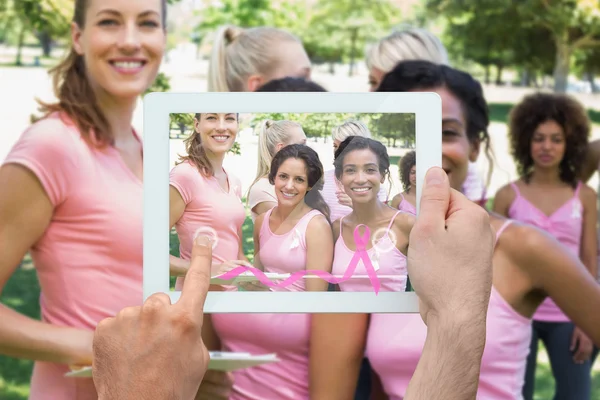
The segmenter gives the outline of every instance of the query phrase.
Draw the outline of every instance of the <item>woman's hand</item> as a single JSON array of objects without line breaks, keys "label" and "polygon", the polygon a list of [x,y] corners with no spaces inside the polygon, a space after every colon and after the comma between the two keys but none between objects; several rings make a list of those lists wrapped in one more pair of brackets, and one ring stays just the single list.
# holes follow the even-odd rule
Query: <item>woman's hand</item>
[{"label": "woman's hand", "polygon": [[214,277],[224,274],[240,266],[244,266],[252,268],[253,267],[248,261],[242,260],[230,260],[220,264],[213,264],[211,268],[211,276]]},{"label": "woman's hand", "polygon": [[228,400],[231,394],[233,385],[233,375],[229,372],[225,372],[212,370],[208,370],[205,374],[197,394],[194,400]]}]

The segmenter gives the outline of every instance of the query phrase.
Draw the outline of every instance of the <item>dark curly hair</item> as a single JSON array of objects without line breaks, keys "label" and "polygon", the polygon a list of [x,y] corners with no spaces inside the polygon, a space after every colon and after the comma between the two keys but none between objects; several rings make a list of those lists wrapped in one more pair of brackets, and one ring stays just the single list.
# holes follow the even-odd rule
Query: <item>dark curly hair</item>
[{"label": "dark curly hair", "polygon": [[327,92],[324,88],[318,84],[304,78],[294,77],[287,77],[279,79],[273,80],[266,83],[255,91],[257,92]]},{"label": "dark curly hair", "polygon": [[535,131],[540,124],[549,121],[555,121],[563,130],[565,135],[566,147],[564,156],[560,163],[560,179],[564,182],[576,187],[583,164],[582,160],[586,155],[591,126],[585,108],[571,96],[558,93],[549,93],[539,92],[527,96],[510,111],[509,118],[509,137],[511,148],[511,153],[517,165],[518,172],[527,183],[531,175],[534,163],[531,153],[531,144]]},{"label": "dark curly hair", "polygon": [[369,149],[375,154],[378,160],[378,165],[380,173],[390,181],[390,162],[386,147],[381,143],[373,139],[359,136],[348,136],[338,147],[335,152],[334,158],[335,176],[340,180],[343,172],[343,163],[345,155],[355,150]]},{"label": "dark curly hair", "polygon": [[486,102],[481,84],[469,74],[446,65],[441,65],[421,60],[409,60],[398,63],[393,70],[386,74],[377,90],[379,92],[406,92],[418,90],[423,91],[444,87],[461,101],[465,114],[467,139],[472,143],[484,143],[486,157],[489,163],[488,184],[492,173],[494,156],[490,144],[490,137],[488,131],[489,121],[489,110]]},{"label": "dark curly hair", "polygon": [[321,212],[331,224],[330,217],[330,209],[320,192],[323,188],[323,183],[324,169],[322,164],[316,151],[306,145],[300,144],[292,144],[284,147],[275,154],[271,163],[270,171],[268,177],[270,184],[274,185],[276,176],[281,165],[288,159],[293,158],[302,160],[306,166],[308,185],[311,189],[306,194],[304,200],[308,206]]},{"label": "dark curly hair", "polygon": [[416,151],[410,151],[403,156],[399,161],[399,169],[401,182],[403,187],[404,191],[411,189],[410,176],[410,172],[412,167],[416,165]]}]

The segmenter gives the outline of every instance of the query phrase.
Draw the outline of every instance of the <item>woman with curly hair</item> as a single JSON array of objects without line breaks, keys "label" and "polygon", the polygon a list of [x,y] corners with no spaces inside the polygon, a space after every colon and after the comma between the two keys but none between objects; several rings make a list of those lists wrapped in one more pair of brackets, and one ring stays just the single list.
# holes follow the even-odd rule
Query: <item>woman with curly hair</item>
[{"label": "woman with curly hair", "polygon": [[[517,165],[520,178],[499,190],[494,201],[494,211],[513,219],[539,227],[554,236],[583,263],[595,278],[597,269],[597,234],[596,230],[597,208],[595,191],[579,180],[583,160],[587,149],[590,126],[585,109],[575,100],[567,95],[550,93],[538,93],[528,96],[512,110],[510,116],[509,133],[512,155]],[[589,399],[591,388],[591,365],[590,358],[593,348],[592,342],[560,309],[551,299],[547,298],[539,307],[533,317],[531,346],[527,364],[523,394],[526,400],[533,398],[538,339],[542,340],[548,353],[556,384],[555,399]]]},{"label": "woman with curly hair", "polygon": [[391,206],[400,210],[416,215],[416,155],[415,151],[410,151],[403,156],[399,161],[399,166],[400,178],[404,191],[403,193],[399,193],[392,199]]}]

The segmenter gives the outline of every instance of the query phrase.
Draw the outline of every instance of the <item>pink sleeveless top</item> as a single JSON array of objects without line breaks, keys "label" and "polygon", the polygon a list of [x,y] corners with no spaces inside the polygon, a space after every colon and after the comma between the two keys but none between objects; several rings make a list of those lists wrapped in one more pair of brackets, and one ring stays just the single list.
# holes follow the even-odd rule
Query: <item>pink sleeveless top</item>
[{"label": "pink sleeveless top", "polygon": [[[515,198],[509,209],[508,214],[510,218],[535,226],[551,234],[563,245],[579,258],[580,254],[580,247],[583,223],[583,207],[579,197],[581,183],[578,184],[573,197],[565,203],[549,216],[546,215],[533,204],[522,196],[516,184],[512,183],[511,185],[516,194]],[[570,320],[560,309],[549,296],[547,297],[537,310],[533,317],[534,320],[554,322],[568,322]]]},{"label": "pink sleeveless top", "polygon": [[[531,321],[514,310],[492,286],[486,324],[487,334],[481,366],[477,399],[494,400],[509,400],[522,399],[521,392],[524,381],[525,366],[531,339]],[[404,398],[410,380],[414,374],[426,340],[427,328],[419,314],[372,314],[367,339],[366,354],[373,368],[380,378],[384,389],[390,400],[399,400]],[[507,220],[497,234],[497,238],[512,221]]]},{"label": "pink sleeveless top", "polygon": [[[404,292],[406,288],[407,278],[407,263],[406,256],[398,250],[390,234],[390,230],[396,217],[402,211],[398,211],[393,217],[381,238],[376,244],[367,251],[372,264],[380,281],[380,291],[387,291]],[[342,217],[339,221],[340,225],[340,234],[335,244],[332,274],[338,276],[343,276],[350,264],[355,252],[349,249],[344,241],[342,233]],[[368,292],[373,291],[373,287],[367,273],[365,266],[360,260],[351,279],[345,282],[339,283],[340,291]],[[371,238],[370,243],[366,246],[373,245],[373,237],[376,232],[371,232]]]},{"label": "pink sleeveless top", "polygon": [[[250,314],[212,314],[213,325],[225,351],[246,352],[253,354],[261,354],[276,353],[281,361],[277,363],[258,366],[234,372],[234,388],[229,400],[256,400],[275,399],[288,400],[309,400],[309,358],[310,314]],[[258,256],[266,272],[290,273],[306,269],[307,254],[306,237],[307,227],[312,218],[322,214],[316,210],[312,210],[303,217],[290,232],[280,235],[273,234],[269,226],[269,219],[272,210],[268,210],[265,216],[259,233],[260,247]],[[299,284],[275,290],[304,291],[305,287],[302,279]]]},{"label": "pink sleeveless top", "polygon": [[414,206],[404,198],[403,194],[401,194],[402,200],[399,204],[398,207],[399,210],[402,211],[415,215],[417,214],[415,206]]}]

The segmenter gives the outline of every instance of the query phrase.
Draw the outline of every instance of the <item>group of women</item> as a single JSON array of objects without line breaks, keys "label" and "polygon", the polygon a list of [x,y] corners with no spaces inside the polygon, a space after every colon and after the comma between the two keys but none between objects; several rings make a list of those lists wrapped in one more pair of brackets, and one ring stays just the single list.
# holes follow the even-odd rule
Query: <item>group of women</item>
[{"label": "group of women", "polygon": [[[27,251],[32,255],[41,288],[41,321],[29,318],[4,305],[0,305],[0,352],[4,355],[35,360],[30,399],[97,399],[92,379],[65,379],[69,366],[91,363],[93,330],[99,321],[142,301],[142,144],[131,123],[136,102],[156,77],[166,44],[166,1],[75,0],[72,51],[54,70],[56,103],[42,104],[42,117],[25,131],[0,168],[0,193],[0,287],[4,287]],[[478,399],[532,399],[536,342],[542,338],[549,354],[556,383],[556,399],[590,399],[593,344],[600,345],[600,289],[595,276],[597,269],[596,194],[584,183],[598,167],[597,143],[588,143],[590,124],[581,105],[568,96],[540,93],[527,97],[514,107],[509,122],[511,149],[521,177],[494,195],[490,221],[498,236],[493,257],[494,271]],[[306,143],[302,127],[288,121],[265,121],[260,138],[260,165],[247,199],[254,219],[255,267],[268,271],[287,272],[305,269],[327,269],[342,275],[354,250],[353,231],[365,227],[386,232],[381,241],[393,241],[387,253],[369,247],[370,258],[378,263],[378,274],[395,276],[386,290],[405,290],[408,236],[414,219],[416,185],[410,153],[400,160],[404,192],[390,200],[380,192],[391,164],[385,147],[362,130],[360,121],[351,121],[334,131],[335,167],[326,172],[317,155]],[[282,362],[237,371],[232,376],[208,371],[197,398],[216,399],[294,399],[403,398],[426,338],[426,327],[418,315],[386,314],[290,314],[207,315],[205,344],[211,349],[277,354]],[[488,107],[480,83],[466,72],[450,67],[442,45],[435,37],[422,29],[405,29],[382,39],[366,53],[372,90],[383,92],[436,92],[442,99],[443,166],[453,187],[483,204],[486,198],[473,167],[483,144],[487,156],[490,148]],[[193,133],[186,142],[187,153],[170,173],[170,223],[180,235],[181,255],[170,259],[170,273],[184,280],[195,230],[202,225],[219,233],[213,254],[214,273],[250,263],[243,252],[241,228],[246,214],[239,180],[223,167],[223,160],[235,140],[240,125],[237,113],[198,113]],[[281,29],[223,27],[216,36],[209,74],[209,91],[256,91],[325,90],[310,81],[311,65],[300,40]],[[283,290],[328,291],[326,283],[307,279]],[[361,279],[340,284],[341,291],[365,290]],[[226,286],[214,290],[236,290]]]}]

